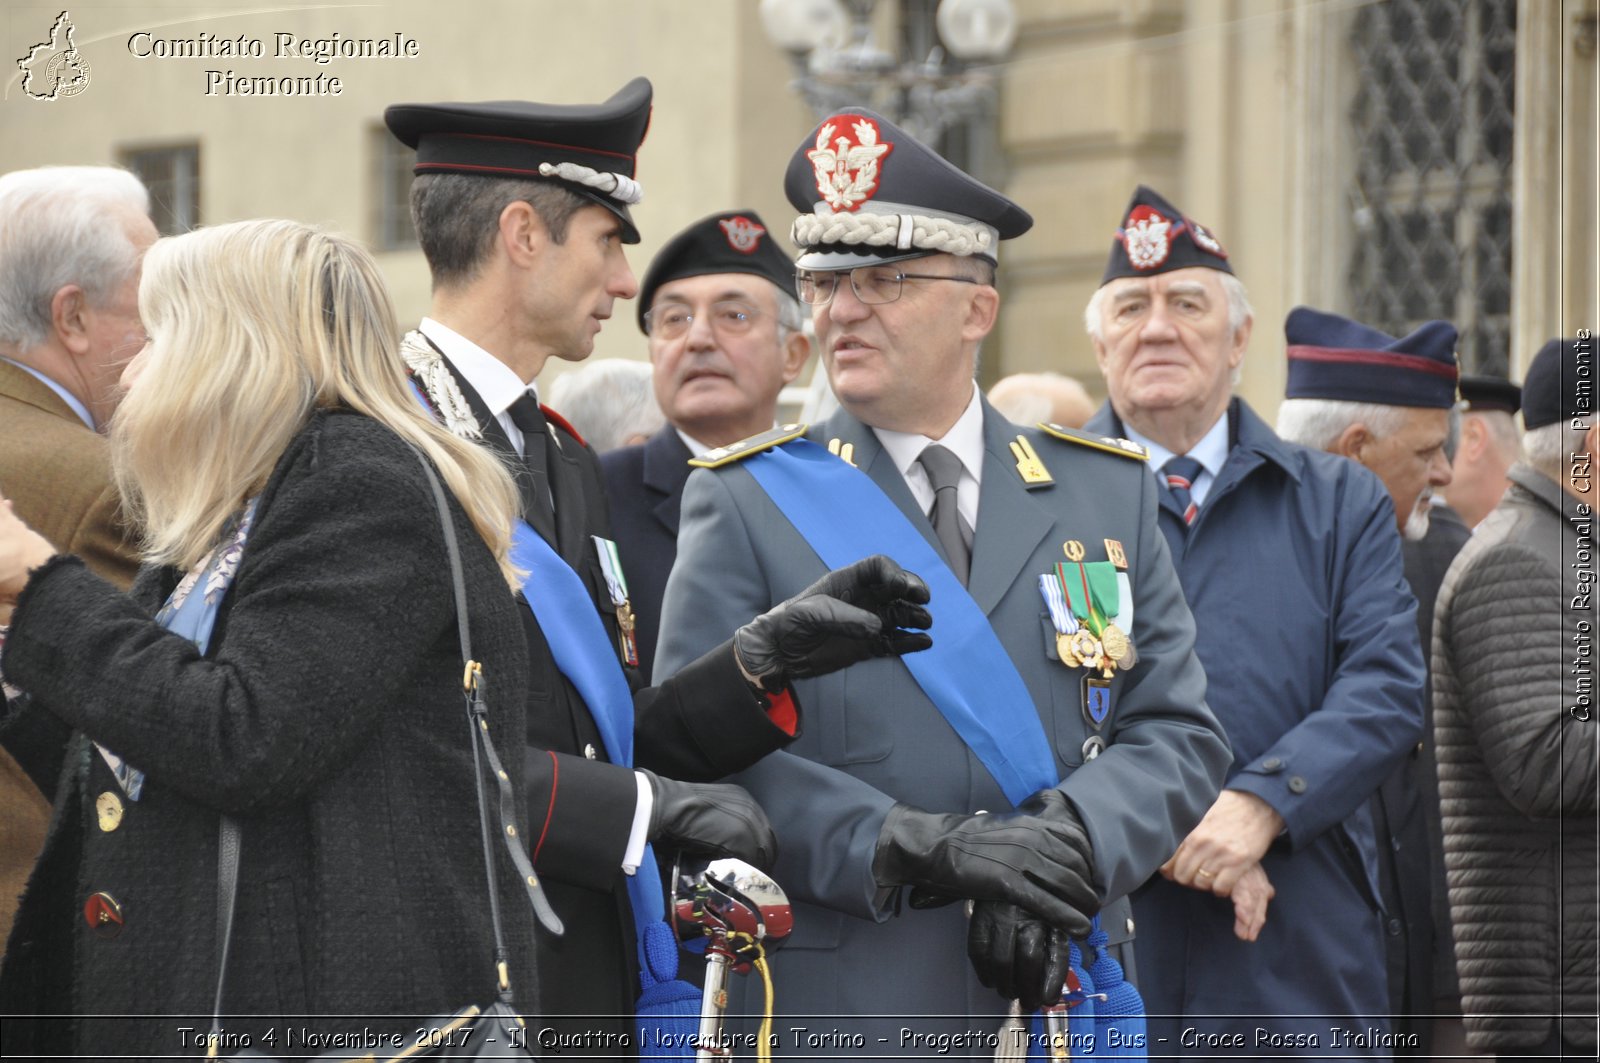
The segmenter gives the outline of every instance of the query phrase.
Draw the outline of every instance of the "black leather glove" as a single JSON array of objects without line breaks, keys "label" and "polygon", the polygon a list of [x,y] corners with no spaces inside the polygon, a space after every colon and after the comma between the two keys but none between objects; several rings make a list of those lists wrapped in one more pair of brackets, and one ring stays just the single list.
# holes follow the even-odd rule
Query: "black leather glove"
[{"label": "black leather glove", "polygon": [[933,641],[923,630],[933,622],[925,607],[930,595],[923,580],[879,554],[828,574],[805,590],[739,629],[733,636],[734,651],[742,669],[769,693],[781,692],[794,679],[827,674],[872,657],[898,655],[928,648]]},{"label": "black leather glove", "polygon": [[648,840],[688,852],[713,858],[734,857],[763,869],[770,868],[777,855],[777,838],[765,813],[752,796],[741,787],[731,784],[696,784],[667,779],[640,768],[653,790],[654,800],[648,831]]},{"label": "black leather glove", "polygon": [[1092,881],[1092,848],[1086,832],[1063,795],[1051,788],[1034,795],[1013,812],[975,815],[929,813],[907,805],[896,805],[888,815],[877,842],[873,868],[879,886],[912,885],[912,907],[925,907],[960,899],[999,901],[1020,905],[1046,922],[1078,936],[1086,936],[1099,905]]},{"label": "black leather glove", "polygon": [[968,928],[968,956],[982,985],[997,990],[1005,1000],[1019,1000],[1024,1013],[1030,1013],[1061,998],[1069,960],[1067,933],[1014,904],[984,900],[975,902]]}]

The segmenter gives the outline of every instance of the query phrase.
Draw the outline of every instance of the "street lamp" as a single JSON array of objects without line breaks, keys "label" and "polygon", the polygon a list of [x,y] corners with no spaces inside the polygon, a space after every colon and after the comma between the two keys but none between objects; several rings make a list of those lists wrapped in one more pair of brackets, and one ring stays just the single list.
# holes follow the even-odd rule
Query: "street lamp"
[{"label": "street lamp", "polygon": [[884,50],[874,38],[870,21],[878,0],[761,0],[760,14],[767,37],[789,54],[797,72],[792,85],[821,118],[849,106],[864,105],[887,115],[925,143],[936,144],[944,130],[960,123],[993,115],[996,108],[997,63],[1007,55],[1016,37],[1016,15],[1010,0],[940,0],[934,22],[942,45],[934,45],[925,57],[901,57]]}]

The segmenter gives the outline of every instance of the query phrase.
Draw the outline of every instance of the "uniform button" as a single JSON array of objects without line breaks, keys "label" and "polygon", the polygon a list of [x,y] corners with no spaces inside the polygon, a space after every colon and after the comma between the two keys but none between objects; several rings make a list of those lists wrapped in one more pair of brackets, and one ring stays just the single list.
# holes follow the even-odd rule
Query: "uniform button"
[{"label": "uniform button", "polygon": [[1387,932],[1391,936],[1399,936],[1402,932],[1402,924],[1398,918],[1390,918],[1386,925]]},{"label": "uniform button", "polygon": [[116,830],[121,824],[124,814],[124,806],[117,794],[111,791],[105,791],[97,797],[95,804],[99,829],[108,833]]},{"label": "uniform button", "polygon": [[1273,757],[1262,762],[1261,767],[1263,771],[1270,772],[1275,772],[1281,770],[1283,766],[1281,758]]},{"label": "uniform button", "polygon": [[1126,921],[1126,932],[1131,935],[1135,932],[1135,922],[1133,918],[1129,917]]},{"label": "uniform button", "polygon": [[596,760],[597,754],[594,744],[590,743],[585,745],[583,752],[584,758],[591,760]]},{"label": "uniform button", "polygon": [[117,937],[124,929],[124,917],[120,903],[108,893],[102,891],[91,894],[84,907],[84,915],[87,923],[97,936],[108,939]]},{"label": "uniform button", "polygon": [[1307,784],[1304,778],[1296,775],[1290,777],[1287,784],[1290,791],[1296,794],[1302,794],[1307,788]]}]

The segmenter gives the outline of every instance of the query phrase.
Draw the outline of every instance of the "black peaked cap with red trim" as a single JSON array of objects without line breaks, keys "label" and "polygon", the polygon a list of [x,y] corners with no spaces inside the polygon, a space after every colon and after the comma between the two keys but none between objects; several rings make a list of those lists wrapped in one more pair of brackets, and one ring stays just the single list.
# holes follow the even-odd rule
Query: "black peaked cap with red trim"
[{"label": "black peaked cap with red trim", "polygon": [[562,105],[515,101],[468,103],[396,104],[385,109],[385,123],[401,142],[417,150],[416,175],[445,173],[553,181],[613,212],[623,222],[625,243],[638,243],[639,235],[625,202],[599,189],[539,172],[541,164],[571,163],[603,173],[634,178],[638,148],[646,135],[651,115],[652,85],[643,77],[633,79],[609,99],[600,104]]},{"label": "black peaked cap with red trim", "polygon": [[1446,321],[1429,321],[1401,339],[1341,316],[1301,306],[1292,309],[1285,322],[1288,363],[1286,397],[1336,400],[1405,407],[1450,408],[1457,400],[1458,367],[1455,351],[1458,330]]},{"label": "black peaked cap with red trim", "polygon": [[795,263],[780,249],[760,216],[754,210],[736,210],[711,215],[690,225],[667,242],[652,260],[643,278],[637,303],[637,317],[641,330],[645,330],[644,314],[651,309],[656,291],[664,284],[687,277],[718,274],[744,273],[766,278],[786,293],[794,294]]},{"label": "black peaked cap with red trim", "polygon": [[1136,189],[1114,237],[1101,286],[1117,278],[1149,276],[1191,267],[1205,267],[1233,274],[1226,251],[1210,230],[1186,216],[1153,189],[1140,184]]}]

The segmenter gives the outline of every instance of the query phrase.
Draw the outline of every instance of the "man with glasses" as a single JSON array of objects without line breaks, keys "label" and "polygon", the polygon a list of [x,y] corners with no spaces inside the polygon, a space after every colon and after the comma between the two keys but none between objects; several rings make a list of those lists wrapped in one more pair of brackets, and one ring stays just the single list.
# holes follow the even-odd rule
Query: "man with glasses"
[{"label": "man with glasses", "polygon": [[[1155,521],[1156,492],[1138,447],[1069,430],[1018,429],[986,404],[974,383],[978,348],[995,324],[1001,300],[994,283],[999,241],[1027,232],[1032,218],[1015,203],[962,173],[879,115],[853,110],[826,119],[790,160],[785,191],[797,210],[798,293],[812,308],[817,343],[842,410],[811,431],[779,429],[703,455],[684,492],[678,561],[668,582],[656,673],[667,675],[715,643],[717,629],[789,597],[841,558],[884,552],[926,577],[932,591],[934,649],[896,662],[875,662],[797,685],[813,716],[796,742],[737,777],[766,807],[781,836],[775,876],[795,903],[795,931],[771,968],[783,1013],[818,1016],[808,1037],[783,1036],[779,1049],[803,1054],[952,1051],[992,1055],[1006,999],[1029,1011],[1062,995],[1067,930],[1082,938],[1097,910],[1113,956],[1133,932],[1123,895],[1159,867],[1214,799],[1229,754],[1204,698],[1204,678],[1192,653],[1194,630]],[[761,990],[746,988],[745,1013],[760,1012]]]},{"label": "man with glasses", "polygon": [[618,449],[600,456],[618,548],[628,570],[641,670],[648,675],[653,663],[665,583],[675,560],[682,490],[691,470],[689,459],[773,427],[779,392],[797,378],[811,351],[793,288],[794,266],[755,211],[738,210],[704,217],[672,238],[653,259],[640,286],[638,321],[648,338],[655,397],[668,423],[644,444]]}]

